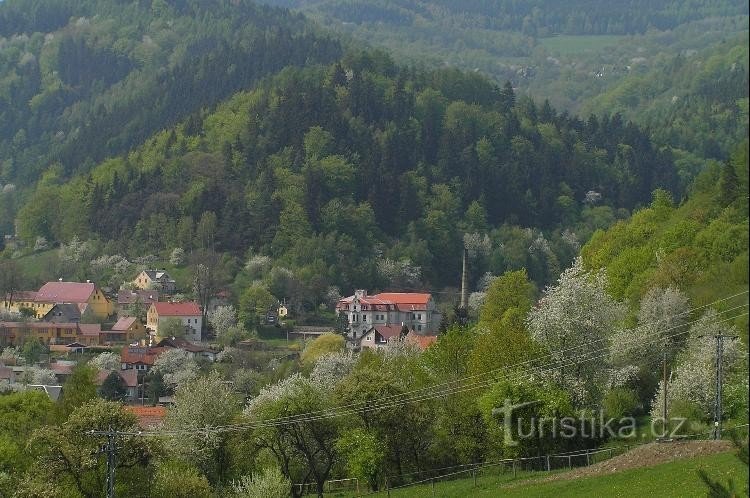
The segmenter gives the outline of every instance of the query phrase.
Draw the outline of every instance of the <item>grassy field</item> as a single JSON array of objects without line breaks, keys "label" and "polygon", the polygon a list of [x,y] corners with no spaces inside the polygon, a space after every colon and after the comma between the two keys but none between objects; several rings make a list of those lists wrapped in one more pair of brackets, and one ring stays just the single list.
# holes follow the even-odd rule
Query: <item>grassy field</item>
[{"label": "grassy field", "polygon": [[598,51],[618,43],[626,37],[617,35],[583,35],[577,36],[562,35],[545,38],[542,38],[537,41],[549,52],[564,55],[577,54],[589,51]]},{"label": "grassy field", "polygon": [[[619,497],[642,496],[677,497],[705,497],[708,491],[697,474],[698,469],[705,469],[709,475],[723,483],[727,483],[732,478],[737,484],[737,488],[741,493],[748,485],[748,470],[732,452],[679,460],[651,467],[633,469],[618,473],[566,481],[534,482],[544,477],[517,484],[511,487],[503,487],[514,481],[513,476],[509,474],[500,474],[478,477],[476,487],[472,478],[436,483],[433,490],[430,484],[391,490],[391,497],[456,497],[475,496],[540,497],[570,498],[579,497]],[[387,496],[382,492],[372,496]],[[520,473],[516,482],[523,477]],[[347,496],[341,493],[333,496]]]}]

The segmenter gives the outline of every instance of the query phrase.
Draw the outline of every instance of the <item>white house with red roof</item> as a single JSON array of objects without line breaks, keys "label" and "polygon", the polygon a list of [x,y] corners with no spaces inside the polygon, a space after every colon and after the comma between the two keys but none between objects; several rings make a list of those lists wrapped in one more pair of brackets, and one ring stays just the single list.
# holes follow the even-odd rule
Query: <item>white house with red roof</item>
[{"label": "white house with red roof", "polygon": [[152,335],[159,336],[159,327],[167,319],[173,318],[181,321],[186,330],[185,339],[192,341],[200,341],[202,328],[202,315],[200,307],[196,302],[182,302],[178,303],[164,302],[153,302],[149,308],[147,314],[147,327]]},{"label": "white house with red roof", "polygon": [[356,290],[354,295],[339,300],[336,306],[336,312],[347,316],[349,324],[349,338],[357,341],[374,327],[379,326],[398,328],[399,332],[404,325],[411,331],[424,335],[436,334],[442,318],[430,293],[381,293],[373,295],[368,295],[366,290]]}]

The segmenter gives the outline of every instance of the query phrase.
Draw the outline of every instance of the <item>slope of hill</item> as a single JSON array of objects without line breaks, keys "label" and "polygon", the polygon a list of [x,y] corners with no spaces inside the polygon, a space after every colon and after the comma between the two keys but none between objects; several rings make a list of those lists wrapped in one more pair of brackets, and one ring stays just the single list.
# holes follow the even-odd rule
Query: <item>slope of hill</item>
[{"label": "slope of hill", "polygon": [[[606,268],[609,279],[611,293],[618,298],[639,299],[646,290],[654,286],[677,287],[688,293],[695,305],[702,305],[748,289],[748,143],[746,139],[734,152],[730,161],[723,164],[715,163],[698,177],[687,201],[676,208],[667,196],[659,193],[650,207],[637,212],[629,220],[620,222],[608,230],[595,233],[590,242],[583,247],[582,255],[586,264],[593,268]],[[738,329],[747,332],[747,316]],[[733,305],[724,302],[724,308]]]},{"label": "slope of hill", "polygon": [[436,66],[447,65],[480,72],[502,83],[509,79],[520,93],[527,93],[540,100],[548,98],[555,107],[574,112],[590,97],[597,95],[630,74],[660,68],[660,58],[686,51],[701,50],[737,33],[747,32],[748,8],[746,3],[733,0],[677,2],[665,1],[648,2],[633,0],[624,2],[579,0],[568,2],[545,0],[440,1],[402,0],[396,2],[377,0],[262,0],[269,4],[295,8],[329,28],[376,46],[386,47],[400,57],[422,62],[429,61]]},{"label": "slope of hill", "polygon": [[659,143],[686,151],[691,151],[703,157],[727,158],[733,146],[748,135],[748,36],[739,37],[698,53],[677,54],[664,59],[658,66],[643,74],[629,76],[609,90],[593,99],[585,107],[585,112],[592,112],[597,114],[618,112],[628,119],[634,119],[651,130],[653,138]]},{"label": "slope of hill", "polygon": [[[555,113],[548,105],[539,107],[525,97],[517,102],[511,88],[500,89],[483,78],[451,70],[423,71],[400,68],[382,53],[360,53],[325,68],[288,69],[251,92],[241,92],[213,112],[194,116],[178,126],[156,135],[132,153],[102,163],[91,173],[67,182],[48,174],[19,215],[19,233],[31,246],[39,235],[51,242],[67,242],[75,235],[111,241],[108,253],[140,253],[176,247],[214,249],[240,255],[249,250],[268,255],[315,280],[320,295],[330,283],[345,288],[373,285],[378,254],[396,261],[406,258],[423,269],[425,279],[435,285],[453,284],[460,267],[462,232],[487,232],[505,222],[553,230],[603,215],[586,201],[587,191],[597,191],[608,214],[647,202],[654,188],[676,189],[676,176],[670,157],[655,150],[641,130],[617,119],[585,122]],[[503,246],[500,233],[491,245],[497,252],[476,268],[501,273],[511,259],[512,246]],[[543,237],[519,243],[537,247],[538,252],[553,257]]]},{"label": "slope of hill", "polygon": [[153,134],[205,106],[210,106],[263,77],[290,65],[329,63],[342,54],[338,42],[316,34],[302,16],[241,0],[145,2],[120,2],[113,0],[10,0],[0,3],[0,182],[28,186],[52,165],[54,174],[63,176],[86,171],[106,157],[121,153]]}]

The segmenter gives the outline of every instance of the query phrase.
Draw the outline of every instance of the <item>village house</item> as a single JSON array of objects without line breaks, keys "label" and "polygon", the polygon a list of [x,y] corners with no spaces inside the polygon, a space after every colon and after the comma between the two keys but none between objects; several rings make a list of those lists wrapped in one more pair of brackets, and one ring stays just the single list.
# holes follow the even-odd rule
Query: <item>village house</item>
[{"label": "village house", "polygon": [[111,370],[100,370],[97,374],[95,384],[99,390],[111,373],[116,372],[121,378],[126,389],[125,399],[122,401],[134,401],[138,399],[139,394],[138,371],[134,369],[130,369],[126,370],[117,371]]},{"label": "village house", "polygon": [[390,342],[401,340],[405,334],[402,334],[404,328],[400,325],[378,325],[374,326],[371,326],[369,330],[362,334],[356,342],[361,349],[379,349],[384,347]]},{"label": "village house", "polygon": [[196,359],[204,359],[212,362],[216,361],[216,359],[218,352],[210,348],[188,341],[183,338],[165,338],[157,343],[155,347],[160,347],[180,349],[187,352],[191,356]]},{"label": "village house", "polygon": [[167,411],[166,407],[162,406],[149,406],[127,405],[123,407],[123,409],[132,413],[137,417],[139,427],[145,430],[154,429],[161,427]]},{"label": "village house", "polygon": [[112,326],[111,330],[102,331],[101,336],[101,344],[106,345],[111,344],[126,343],[131,344],[147,337],[147,331],[145,327],[137,317],[122,317]]},{"label": "village house", "polygon": [[79,343],[84,346],[100,345],[101,324],[64,323],[42,322],[0,322],[0,346],[19,346],[29,339],[35,339],[45,345]]},{"label": "village house", "polygon": [[141,372],[147,372],[152,368],[158,356],[168,349],[163,347],[158,348],[139,346],[127,346],[121,352],[121,370],[133,370]]},{"label": "village house", "polygon": [[0,302],[0,311],[11,313],[21,313],[21,309],[33,310],[35,317],[37,313],[35,306],[37,291],[17,291],[11,294],[6,294]]},{"label": "village house", "polygon": [[41,319],[57,304],[76,304],[83,315],[88,309],[92,316],[99,319],[103,319],[113,314],[114,310],[112,302],[108,300],[100,289],[90,282],[82,283],[57,281],[59,282],[49,282],[43,285],[36,294],[32,308],[35,312],[37,318]]},{"label": "village house", "polygon": [[165,270],[143,270],[132,282],[137,289],[146,290],[154,290],[161,291],[168,294],[172,294],[176,292],[176,283]]},{"label": "village house", "polygon": [[339,300],[336,306],[336,314],[344,314],[347,318],[349,326],[348,337],[352,341],[356,342],[374,326],[397,327],[400,331],[402,326],[406,326],[410,330],[422,335],[435,335],[440,324],[441,316],[430,293],[382,293],[369,296],[365,290],[357,290],[354,295]]},{"label": "village house", "polygon": [[118,292],[117,299],[117,303],[120,310],[132,304],[138,300],[143,304],[146,310],[153,302],[158,302],[160,293],[156,290],[134,290],[122,289]]},{"label": "village house", "polygon": [[171,303],[165,302],[154,302],[149,308],[147,314],[147,327],[152,335],[159,337],[159,329],[166,319],[179,319],[185,328],[185,338],[190,341],[194,341],[198,342],[201,340],[202,322],[202,317],[200,306],[194,302]]}]

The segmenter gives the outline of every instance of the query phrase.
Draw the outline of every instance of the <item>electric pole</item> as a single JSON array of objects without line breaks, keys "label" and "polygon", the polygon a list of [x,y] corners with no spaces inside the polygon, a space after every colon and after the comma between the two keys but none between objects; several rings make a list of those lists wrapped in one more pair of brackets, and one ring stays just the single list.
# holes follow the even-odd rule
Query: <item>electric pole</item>
[{"label": "electric pole", "polygon": [[722,390],[723,368],[723,349],[724,339],[729,339],[734,340],[739,336],[732,336],[719,334],[713,335],[704,335],[698,336],[699,338],[706,337],[713,337],[716,341],[715,369],[716,377],[714,412],[714,439],[717,440],[721,439],[722,402]]},{"label": "electric pole", "polygon": [[668,387],[667,370],[667,355],[666,344],[663,353],[663,415],[664,433],[666,434],[668,427],[667,417],[668,413],[667,406],[667,391]]},{"label": "electric pole", "polygon": [[107,431],[90,430],[85,433],[92,436],[107,436],[107,442],[95,453],[99,454],[106,453],[107,457],[106,495],[107,498],[115,498],[115,473],[116,465],[117,441],[116,439],[118,435],[139,435],[139,433],[127,432],[122,432],[114,430],[110,427]]}]

